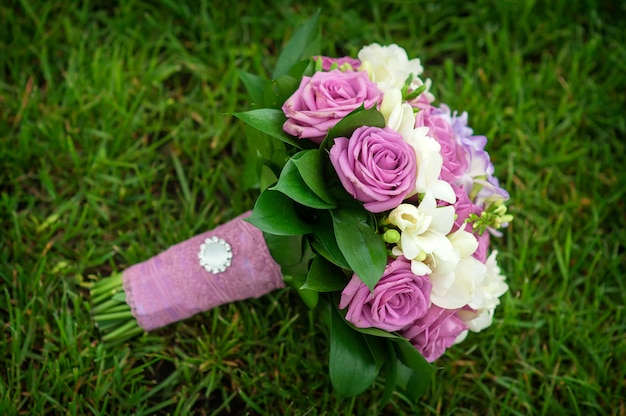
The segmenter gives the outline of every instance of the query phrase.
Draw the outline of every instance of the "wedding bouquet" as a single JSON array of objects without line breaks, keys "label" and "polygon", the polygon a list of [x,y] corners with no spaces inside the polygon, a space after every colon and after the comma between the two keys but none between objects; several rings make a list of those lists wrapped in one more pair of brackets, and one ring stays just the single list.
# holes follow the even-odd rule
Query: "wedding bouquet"
[{"label": "wedding bouquet", "polygon": [[382,46],[376,43],[363,47],[355,57],[332,58],[318,54],[320,40],[316,15],[297,31],[281,53],[271,79],[248,73],[240,74],[256,108],[233,114],[245,123],[247,146],[246,177],[262,191],[251,214],[246,214],[204,234],[195,237],[117,276],[97,282],[93,289],[94,317],[110,342],[174,322],[226,302],[260,296],[286,284],[295,289],[310,308],[319,308],[321,318],[328,324],[330,339],[329,371],[332,384],[340,394],[351,396],[363,392],[382,375],[386,398],[398,387],[414,397],[426,390],[433,363],[449,347],[464,340],[469,331],[478,332],[490,326],[501,295],[509,289],[496,261],[497,250],[490,249],[490,239],[512,220],[504,204],[509,194],[500,186],[485,146],[488,139],[472,133],[466,113],[453,112],[444,104],[434,105],[430,79],[422,79],[423,68],[419,59],[409,59],[405,50],[396,45]]}]

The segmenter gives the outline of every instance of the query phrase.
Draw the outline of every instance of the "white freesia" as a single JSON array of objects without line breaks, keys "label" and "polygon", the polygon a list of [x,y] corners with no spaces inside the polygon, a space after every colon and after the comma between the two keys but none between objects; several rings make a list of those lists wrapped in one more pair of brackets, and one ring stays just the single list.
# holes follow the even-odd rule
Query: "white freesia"
[{"label": "white freesia", "polygon": [[472,233],[465,231],[467,223],[463,223],[460,229],[448,235],[448,237],[452,243],[455,248],[459,251],[460,257],[464,258],[472,255],[477,249],[479,244],[477,239]]},{"label": "white freesia", "polygon": [[482,283],[477,289],[477,293],[474,300],[467,305],[474,310],[463,310],[459,311],[458,316],[468,325],[469,331],[478,332],[486,328],[492,324],[493,316],[496,308],[500,303],[499,298],[508,290],[508,286],[505,281],[505,276],[502,275],[496,260],[497,252],[495,249],[487,259],[485,264],[486,270],[486,277]]},{"label": "white freesia", "polygon": [[400,107],[402,103],[402,94],[400,88],[390,88],[384,93],[382,103],[381,101],[380,112],[384,115],[387,124],[393,111],[395,111],[397,107]]},{"label": "white freesia", "polygon": [[476,301],[478,295],[480,298],[479,287],[486,278],[487,269],[485,265],[471,256],[478,247],[478,242],[474,235],[464,230],[465,224],[460,229],[447,236],[454,249],[455,259],[445,261],[434,256],[433,260],[437,265],[430,277],[432,285],[431,301],[437,306],[448,309],[457,309]]},{"label": "white freesia", "polygon": [[455,250],[451,242],[446,236],[450,231],[454,223],[454,206],[438,207],[434,196],[430,193],[426,193],[423,199],[417,207],[411,204],[401,204],[389,213],[388,221],[401,230],[400,242],[392,251],[394,255],[402,255],[410,261],[413,273],[417,275],[426,275],[432,273],[433,269],[428,261],[434,258],[441,259],[445,262],[454,261],[456,254]]},{"label": "white freesia", "polygon": [[429,127],[418,127],[413,129],[411,135],[405,139],[414,150],[417,158],[418,174],[415,189],[417,193],[423,193],[430,192],[436,198],[452,204],[456,202],[456,196],[452,187],[448,182],[438,179],[443,165],[443,159],[440,153],[441,145],[432,137],[428,136]]},{"label": "white freesia", "polygon": [[486,269],[485,265],[473,257],[460,258],[453,270],[449,270],[449,267],[437,267],[430,276],[432,287],[431,300],[433,304],[446,309],[456,309],[461,308],[470,303],[475,299],[479,287],[485,278],[486,273]]},{"label": "white freesia", "polygon": [[418,76],[424,71],[419,58],[409,60],[406,51],[398,45],[394,44],[384,46],[374,43],[364,47],[358,52],[358,58],[361,62],[360,70],[366,70],[371,80],[375,82],[383,92],[392,87],[401,88],[411,73],[413,78],[410,88],[415,89],[424,84]]},{"label": "white freesia", "polygon": [[403,103],[402,98],[402,94],[399,88],[393,87],[384,93],[383,99],[381,104],[380,111],[383,115],[386,122],[386,126],[398,132],[404,139],[406,141],[412,136],[416,121],[415,114],[412,107],[407,103]]}]

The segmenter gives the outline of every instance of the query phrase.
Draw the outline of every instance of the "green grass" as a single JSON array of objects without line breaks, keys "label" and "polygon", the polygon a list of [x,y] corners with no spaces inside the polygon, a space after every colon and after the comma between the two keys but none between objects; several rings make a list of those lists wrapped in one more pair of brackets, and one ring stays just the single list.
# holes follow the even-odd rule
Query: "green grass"
[{"label": "green grass", "polygon": [[355,54],[363,44],[396,42],[422,60],[438,101],[468,113],[476,133],[487,135],[496,173],[512,194],[510,209],[516,218],[502,240],[494,242],[511,289],[503,298],[493,326],[450,350],[439,362],[430,391],[415,404],[398,394],[383,408],[377,403],[382,387],[350,400],[332,393],[327,370],[328,345],[325,328],[290,291],[278,291],[263,298],[227,305],[110,349],[101,343],[91,318],[89,301],[83,284],[110,275],[252,208],[256,193],[240,186],[244,126],[226,113],[250,108],[236,71],[268,74],[291,31],[315,11],[315,6],[301,6],[282,0],[269,7],[259,2],[125,1],[102,7],[89,2],[8,0],[0,9],[0,308],[3,335],[0,344],[0,414],[32,414],[204,414],[211,415],[334,414],[626,415],[625,209],[626,65],[625,7],[617,2],[588,1],[566,2],[397,2],[327,1],[322,4],[323,49],[327,55]]}]

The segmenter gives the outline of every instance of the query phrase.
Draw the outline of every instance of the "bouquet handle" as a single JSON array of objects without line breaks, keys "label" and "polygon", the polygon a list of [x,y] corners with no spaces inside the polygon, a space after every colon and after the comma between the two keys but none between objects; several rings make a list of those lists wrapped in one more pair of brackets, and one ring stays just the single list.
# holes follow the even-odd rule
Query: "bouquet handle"
[{"label": "bouquet handle", "polygon": [[122,277],[126,300],[139,326],[146,331],[152,330],[182,320],[220,305],[239,300],[260,297],[274,290],[284,287],[280,266],[274,261],[267,247],[261,231],[244,220],[251,212],[247,212],[224,224],[169,248],[165,251],[143,262],[132,266],[124,271]]}]

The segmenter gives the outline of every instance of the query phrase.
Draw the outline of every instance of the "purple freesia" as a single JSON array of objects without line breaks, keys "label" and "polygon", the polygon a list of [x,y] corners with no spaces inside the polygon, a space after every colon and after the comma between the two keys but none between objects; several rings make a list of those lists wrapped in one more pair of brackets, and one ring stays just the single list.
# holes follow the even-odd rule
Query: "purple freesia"
[{"label": "purple freesia", "polygon": [[282,109],[287,118],[283,126],[285,132],[302,139],[308,139],[318,144],[322,142],[328,131],[347,115],[362,105],[368,108],[378,105],[382,99],[382,93],[374,82],[370,80],[365,72],[343,72],[339,70],[334,70],[327,72],[317,72],[311,77],[303,77],[298,89],[283,104]]},{"label": "purple freesia", "polygon": [[468,126],[468,112],[463,112],[459,117],[457,111],[451,112],[450,108],[445,104],[442,104],[434,110],[434,114],[445,118],[451,126],[454,132],[460,139],[464,145],[471,146],[477,150],[483,150],[487,142],[487,137],[480,135],[477,136],[473,135],[473,129]]},{"label": "purple freesia", "polygon": [[417,320],[409,327],[400,333],[401,335],[409,340],[428,362],[433,362],[443,354],[445,350],[454,344],[458,336],[464,331],[468,329],[467,325],[456,315],[457,309],[445,309],[432,305],[425,316]]},{"label": "purple freesia", "polygon": [[343,309],[348,307],[346,319],[357,327],[362,328],[373,327],[388,331],[395,331],[403,329],[426,314],[430,305],[431,282],[427,276],[417,276],[411,272],[411,263],[401,256],[387,265],[382,277],[375,287],[372,295],[369,289],[355,274],[342,292],[339,308]]},{"label": "purple freesia", "polygon": [[484,206],[485,200],[491,196],[496,195],[505,200],[509,198],[508,192],[499,186],[498,179],[493,175],[494,171],[494,167],[490,160],[489,154],[484,149],[488,139],[484,136],[478,135],[473,135],[473,129],[468,126],[468,115],[465,111],[459,116],[456,111],[452,113],[447,105],[441,104],[438,109],[433,110],[433,115],[446,121],[451,127],[453,131],[457,136],[464,151],[467,164],[465,171],[457,183],[463,187],[467,193],[471,193],[474,186],[480,186],[481,189],[475,197],[473,202],[478,205]]},{"label": "purple freesia", "polygon": [[330,160],[344,188],[356,199],[364,203],[364,207],[371,212],[377,213],[392,209],[398,206],[415,188],[417,164],[414,150],[402,137],[399,133],[388,127],[383,128],[363,126],[355,130],[350,139],[344,137],[336,138],[330,152]]}]

